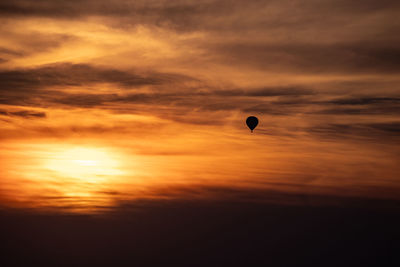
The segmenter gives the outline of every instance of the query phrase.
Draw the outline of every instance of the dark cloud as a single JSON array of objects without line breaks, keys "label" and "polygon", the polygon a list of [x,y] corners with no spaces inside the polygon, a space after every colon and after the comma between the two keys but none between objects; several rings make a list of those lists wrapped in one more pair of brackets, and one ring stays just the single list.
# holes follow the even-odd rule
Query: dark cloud
[{"label": "dark cloud", "polygon": [[[184,82],[197,80],[197,79],[182,75],[159,73],[138,74],[131,72],[82,64],[70,64],[64,63],[30,69],[6,70],[0,71],[0,90],[2,94],[0,98],[0,103],[11,104],[40,106],[52,104],[61,104],[66,106],[87,108],[96,107],[108,108],[107,105],[125,104],[134,105],[142,105],[141,112],[152,112],[165,118],[196,122],[191,119],[183,120],[182,116],[199,112],[210,112],[238,110],[247,113],[258,113],[272,115],[282,115],[315,113],[316,114],[335,115],[374,114],[379,115],[398,114],[400,102],[398,97],[363,96],[359,97],[336,97],[330,100],[323,100],[322,95],[329,96],[328,92],[321,95],[320,90],[299,85],[293,86],[271,86],[259,88],[237,89],[215,89],[211,86],[207,86],[206,81],[202,82],[203,87],[192,87]],[[111,83],[122,88],[139,88],[144,85],[150,85],[151,91],[119,94],[115,93],[104,94],[94,93],[69,93],[61,89],[55,89],[71,86],[89,86],[97,83]]]},{"label": "dark cloud", "polygon": [[272,45],[267,43],[249,43],[223,43],[215,47],[215,54],[223,60],[236,65],[242,65],[264,69],[272,71],[287,72],[322,73],[341,73],[346,74],[361,73],[365,72],[370,73],[398,73],[400,70],[400,50],[398,44],[383,44],[379,43],[373,44],[364,43],[338,44],[301,44],[297,43],[291,44],[281,43]]},{"label": "dark cloud", "polygon": [[294,87],[295,86],[290,87],[286,87],[282,86],[283,87],[272,87],[256,88],[245,90],[236,89],[230,90],[223,90],[215,91],[214,94],[222,96],[248,96],[259,97],[282,96],[288,96],[295,95],[293,96],[308,95],[312,95],[316,92],[309,88],[304,88],[300,86]]},{"label": "dark cloud", "polygon": [[[377,96],[372,89],[370,95],[356,96],[348,96],[342,93],[337,94],[319,90],[317,85],[310,87],[301,85],[275,86],[269,86],[254,88],[238,88],[230,89],[227,85],[221,89],[206,85],[208,81],[201,81],[202,86],[186,84],[186,81],[199,81],[198,79],[182,75],[163,73],[150,73],[120,70],[84,64],[77,64],[61,63],[28,69],[4,70],[0,72],[0,103],[10,105],[36,106],[40,107],[53,106],[88,108],[96,107],[109,110],[113,112],[147,114],[182,123],[205,125],[223,125],[232,112],[250,113],[265,116],[315,115],[328,121],[334,116],[349,115],[372,115],[383,116],[399,114],[400,99],[395,96]],[[306,130],[299,128],[294,130],[295,134],[304,131],[323,136],[332,136],[336,130],[336,135],[357,136],[385,136],[389,133],[371,125],[328,125],[315,126]],[[95,85],[97,83],[110,83],[118,87],[129,89],[147,85],[151,90],[141,91],[134,91],[127,90],[122,93],[105,93],[69,92],[62,89],[67,86],[82,87]],[[4,111],[3,115],[13,116],[38,117],[46,115],[39,113],[11,113]],[[286,126],[282,125],[274,131],[284,134]],[[87,130],[77,129],[76,132],[84,132]],[[360,88],[365,85],[353,85]],[[214,119],[210,120],[211,115]]]},{"label": "dark cloud", "polygon": [[336,140],[344,138],[358,139],[360,138],[374,140],[382,143],[399,139],[400,125],[400,121],[391,121],[393,122],[377,123],[347,123],[349,124],[341,123],[330,123],[322,124],[305,129],[309,133],[325,138]]},{"label": "dark cloud", "polygon": [[319,103],[323,108],[316,113],[325,114],[335,114],[339,115],[343,114],[354,115],[358,114],[361,115],[385,115],[400,114],[400,98],[396,97],[347,97],[345,98],[341,98],[335,99],[328,101],[322,101]]},{"label": "dark cloud", "polygon": [[14,50],[2,47],[0,47],[0,55],[7,55],[16,56],[20,56],[25,55],[20,51]]},{"label": "dark cloud", "polygon": [[44,118],[46,117],[46,113],[44,112],[39,112],[30,110],[12,111],[8,111],[0,109],[0,115],[7,116],[14,116],[26,118]]},{"label": "dark cloud", "polygon": [[317,111],[315,111],[311,112],[315,114],[346,115],[400,115],[400,110],[399,105],[393,105],[387,106],[383,105],[381,106],[369,106],[361,108],[356,107],[346,108],[342,107],[328,108],[322,108],[321,110]]},{"label": "dark cloud", "polygon": [[245,107],[241,110],[246,113],[251,113],[264,114],[280,116],[290,115],[291,114],[296,113],[295,109],[286,106],[267,103],[260,103],[262,104],[252,105],[247,106],[249,107]]},{"label": "dark cloud", "polygon": [[[314,90],[298,86],[264,87],[260,88],[216,90],[211,86],[207,86],[206,81],[202,81],[203,87],[193,87],[184,83],[188,81],[196,81],[198,79],[182,75],[163,73],[139,73],[124,71],[85,64],[78,64],[60,63],[58,64],[48,65],[27,69],[5,70],[0,71],[0,103],[6,104],[42,106],[52,103],[56,103],[69,106],[88,107],[101,106],[107,103],[145,104],[150,105],[149,109],[159,106],[172,107],[189,110],[193,109],[210,111],[244,109],[269,102],[268,98],[279,97],[293,97],[315,95]],[[82,87],[95,85],[99,83],[110,83],[122,88],[139,88],[143,86],[150,86],[151,91],[119,94],[79,93],[69,93],[62,89],[66,87]]]},{"label": "dark cloud", "polygon": [[96,106],[100,106],[107,102],[112,102],[119,98],[117,94],[61,94],[57,97],[55,97],[49,101],[69,106],[73,106],[85,108],[88,108]]},{"label": "dark cloud", "polygon": [[[297,91],[299,95],[295,95],[296,91],[287,91],[286,89],[278,90],[274,89],[270,90],[267,89],[251,91],[236,90],[210,91],[206,93],[202,91],[197,92],[187,93],[182,88],[182,93],[172,94],[153,93],[147,94],[131,94],[110,99],[110,103],[118,103],[141,104],[148,105],[148,109],[157,114],[175,117],[172,113],[180,116],[198,114],[198,118],[195,122],[191,116],[187,119],[180,118],[179,120],[198,124],[200,120],[209,124],[210,120],[207,118],[200,119],[202,112],[228,112],[232,111],[255,112],[273,115],[287,115],[297,112],[304,112],[300,109],[308,102],[304,99],[300,98],[304,93],[306,96],[311,93],[307,90],[301,91]],[[218,124],[220,120],[213,120],[212,122]],[[227,115],[220,114],[221,118]],[[162,107],[168,108],[166,111]],[[163,112],[159,111],[160,107]],[[275,97],[283,97],[278,99]]]},{"label": "dark cloud", "polygon": [[133,1],[118,0],[113,2],[88,0],[78,1],[57,1],[57,2],[46,0],[34,1],[19,0],[15,1],[2,2],[0,5],[0,14],[11,17],[18,16],[50,17],[53,18],[77,18],[89,16],[104,16],[112,18],[122,22],[126,25],[135,25],[144,24],[160,26],[168,26],[178,29],[197,28],[196,23],[200,27],[205,17],[214,16],[221,14],[228,14],[233,8],[233,4],[229,5],[228,1],[221,1],[221,3],[214,1],[207,1],[200,3],[196,3],[189,1],[180,1],[177,3],[162,0],[150,2],[148,1]]},{"label": "dark cloud", "polygon": [[382,104],[387,105],[396,104],[400,105],[400,98],[388,97],[358,97],[360,98],[352,97],[353,98],[349,97],[348,98],[344,98],[336,99],[328,102],[326,103],[331,103],[337,105],[363,105],[378,104]]},{"label": "dark cloud", "polygon": [[84,64],[59,63],[59,64],[46,65],[35,68],[26,69],[4,70],[0,70],[0,103],[5,104],[32,105],[37,105],[41,106],[47,103],[52,102],[85,106],[92,106],[97,105],[111,98],[116,98],[112,95],[80,94],[79,95],[63,93],[61,89],[68,87],[80,87],[89,86],[101,83],[111,83],[118,87],[130,89],[147,85],[156,86],[160,86],[166,84],[170,86],[178,82],[183,82],[192,79],[187,76],[177,74],[159,73],[138,73]]},{"label": "dark cloud", "polygon": [[48,52],[54,49],[59,48],[69,42],[78,40],[78,37],[74,35],[68,34],[50,33],[22,31],[14,32],[4,27],[0,32],[3,38],[8,41],[4,46],[0,47],[0,57],[4,58],[5,62],[10,61],[17,59],[31,56],[35,54],[43,54],[44,52]]},{"label": "dark cloud", "polygon": [[372,123],[368,124],[369,127],[375,130],[381,131],[387,133],[399,136],[400,130],[400,121],[396,121],[398,122],[380,123]]},{"label": "dark cloud", "polygon": [[181,75],[157,73],[143,74],[138,74],[114,69],[106,68],[85,64],[78,64],[60,63],[28,69],[6,70],[0,71],[0,91],[14,90],[35,89],[41,89],[58,86],[80,86],[98,83],[114,83],[123,87],[132,87],[146,85],[157,85],[165,83],[170,83],[179,80],[183,80],[188,77]]},{"label": "dark cloud", "polygon": [[[0,13],[5,16],[32,16],[55,17],[67,17],[71,18],[91,15],[129,17],[134,21],[149,22],[162,25],[166,23],[178,25],[184,27],[185,24],[194,28],[196,24],[201,27],[207,19],[224,15],[227,16],[226,21],[233,22],[229,15],[243,12],[244,17],[250,9],[257,14],[257,11],[276,11],[274,12],[269,12],[263,21],[268,21],[268,19],[278,20],[284,22],[292,22],[300,20],[307,21],[306,13],[311,17],[323,17],[320,13],[329,17],[336,16],[340,14],[348,15],[361,14],[373,12],[375,13],[384,10],[388,10],[399,7],[398,1],[392,0],[388,0],[378,1],[374,0],[362,1],[353,1],[351,4],[344,0],[329,0],[322,3],[316,0],[308,1],[305,3],[294,3],[288,0],[280,0],[266,1],[254,0],[246,1],[242,0],[236,1],[223,0],[221,1],[211,0],[198,2],[194,2],[189,0],[175,1],[157,0],[159,1],[146,1],[142,0],[136,1],[116,0],[111,3],[106,1],[84,0],[80,1],[76,0],[68,1],[63,0],[59,1],[41,0],[16,0],[12,1],[3,1],[0,5]],[[289,5],[293,9],[286,10],[281,8]],[[289,14],[293,14],[293,17],[284,17]],[[235,22],[239,25],[239,20]]]}]

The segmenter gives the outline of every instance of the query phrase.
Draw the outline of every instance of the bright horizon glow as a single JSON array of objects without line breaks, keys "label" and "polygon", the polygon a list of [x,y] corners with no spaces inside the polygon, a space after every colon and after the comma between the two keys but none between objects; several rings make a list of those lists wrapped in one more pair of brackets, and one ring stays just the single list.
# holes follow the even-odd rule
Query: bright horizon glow
[{"label": "bright horizon glow", "polygon": [[126,155],[117,149],[102,146],[73,144],[35,143],[15,144],[1,148],[8,153],[7,168],[0,169],[0,187],[3,191],[2,197],[12,206],[28,206],[34,208],[66,208],[74,212],[89,212],[112,206],[115,196],[107,192],[123,192],[124,182],[137,183],[141,182],[138,177],[137,166],[138,158],[133,155],[128,158],[135,163],[125,164]]},{"label": "bright horizon glow", "polygon": [[87,182],[100,182],[104,176],[115,175],[119,175],[123,174],[120,163],[108,152],[98,148],[74,147],[63,151],[54,153],[54,156],[46,161],[44,165],[46,169],[53,171],[62,176],[74,177]]}]

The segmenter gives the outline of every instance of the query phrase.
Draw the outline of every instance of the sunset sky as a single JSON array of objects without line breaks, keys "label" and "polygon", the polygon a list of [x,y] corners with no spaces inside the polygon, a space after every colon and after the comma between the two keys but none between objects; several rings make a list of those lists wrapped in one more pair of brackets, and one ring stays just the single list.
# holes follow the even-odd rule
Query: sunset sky
[{"label": "sunset sky", "polygon": [[[320,0],[300,1],[278,0],[265,1],[241,0],[232,1],[92,0],[55,1],[51,0],[13,0],[0,3],[0,208],[26,208],[86,212],[107,210],[122,202],[149,199],[217,199],[233,198],[259,202],[313,202],[313,196],[338,196],[380,199],[398,199],[400,195],[400,34],[400,2],[392,0],[373,1]],[[245,124],[245,119],[251,115],[259,117],[260,123],[252,135]],[[308,198],[282,198],[277,192],[287,195],[300,194]]]}]

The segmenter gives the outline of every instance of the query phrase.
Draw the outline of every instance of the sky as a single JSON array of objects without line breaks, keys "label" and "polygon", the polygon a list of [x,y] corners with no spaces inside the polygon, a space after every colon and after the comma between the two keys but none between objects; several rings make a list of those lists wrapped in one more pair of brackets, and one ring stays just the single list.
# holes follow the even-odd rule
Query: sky
[{"label": "sky", "polygon": [[[393,0],[374,0],[352,1],[343,0],[307,1],[275,0],[267,1],[251,0],[221,1],[103,0],[14,0],[0,2],[0,205],[1,209],[20,208],[74,212],[96,212],[110,209],[128,201],[188,199],[239,199],[243,201],[320,204],[321,196],[398,200],[400,189],[400,36],[400,2]],[[246,125],[247,116],[257,116],[260,122],[252,135]]]}]

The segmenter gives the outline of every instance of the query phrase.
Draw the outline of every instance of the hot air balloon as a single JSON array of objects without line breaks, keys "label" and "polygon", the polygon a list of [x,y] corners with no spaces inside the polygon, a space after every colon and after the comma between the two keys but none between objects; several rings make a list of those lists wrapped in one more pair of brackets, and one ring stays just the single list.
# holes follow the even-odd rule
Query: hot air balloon
[{"label": "hot air balloon", "polygon": [[258,121],[257,117],[254,116],[250,116],[246,119],[246,123],[249,128],[251,131],[252,133],[253,131],[256,127],[258,125]]}]

